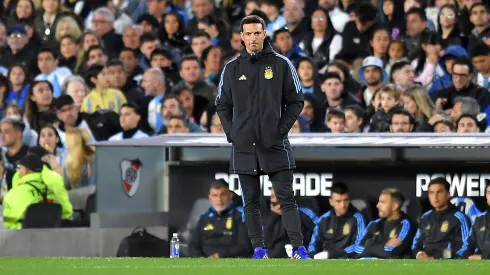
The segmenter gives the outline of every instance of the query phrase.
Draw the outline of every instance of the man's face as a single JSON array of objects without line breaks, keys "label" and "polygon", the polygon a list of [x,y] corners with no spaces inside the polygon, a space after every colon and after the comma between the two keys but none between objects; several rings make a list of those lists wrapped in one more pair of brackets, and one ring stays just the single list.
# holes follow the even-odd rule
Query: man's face
[{"label": "man's face", "polygon": [[293,25],[300,23],[304,16],[304,12],[301,8],[300,4],[295,1],[291,0],[287,1],[285,1],[283,16],[286,20],[287,23]]},{"label": "man's face", "polygon": [[78,111],[75,105],[66,105],[56,112],[58,119],[64,123],[66,125],[74,127],[78,118]]},{"label": "man's face", "polygon": [[116,66],[112,66],[108,67],[108,74],[110,81],[111,87],[118,89],[123,88],[126,83],[127,79],[127,75],[124,70],[122,66],[118,65],[114,65]]},{"label": "man's face", "polygon": [[37,60],[38,62],[38,66],[40,70],[43,74],[49,74],[55,69],[57,65],[57,61],[52,54],[53,53],[47,52],[43,52],[38,54]]},{"label": "man's face", "polygon": [[340,117],[331,117],[329,121],[327,122],[327,126],[331,131],[333,133],[341,133],[344,131],[345,125],[345,119]]},{"label": "man's face", "polygon": [[153,30],[153,25],[149,22],[145,20],[144,20],[140,22],[139,25],[141,27],[142,31],[142,33],[146,33],[154,31]]},{"label": "man's face", "polygon": [[383,219],[387,218],[391,216],[395,209],[395,207],[394,203],[389,194],[381,194],[379,198],[378,202],[376,206],[378,210],[379,214],[379,217]]},{"label": "man's face", "polygon": [[10,48],[15,51],[19,51],[23,49],[27,43],[27,37],[23,34],[18,33],[14,33],[10,35],[9,35],[7,39],[7,42]]},{"label": "man's face", "polygon": [[241,34],[239,33],[233,33],[231,38],[230,42],[232,49],[238,52],[242,51],[243,47],[241,36]]},{"label": "man's face", "polygon": [[138,33],[135,28],[130,27],[125,30],[122,37],[124,46],[128,48],[135,49],[139,48],[140,44],[140,39],[139,41],[140,35],[139,37]]},{"label": "man's face", "polygon": [[473,64],[479,72],[486,73],[490,71],[490,56],[477,56],[472,58],[472,62]]},{"label": "man's face", "polygon": [[382,74],[379,68],[375,66],[364,67],[364,76],[368,85],[371,86],[376,86],[380,84],[382,80]]},{"label": "man's face", "polygon": [[143,54],[149,59],[151,58],[151,54],[160,44],[158,38],[157,40],[144,42],[141,46],[140,49]]},{"label": "man's face", "polygon": [[99,14],[95,14],[93,17],[92,22],[92,27],[95,32],[100,36],[98,37],[103,37],[106,33],[110,32],[113,28],[112,23],[108,22],[103,15]]},{"label": "man's face", "polygon": [[197,61],[193,60],[188,60],[183,62],[181,66],[180,75],[185,82],[190,83],[195,83],[199,80],[201,72],[201,70]]},{"label": "man's face", "polygon": [[451,112],[450,115],[453,120],[456,121],[462,116],[462,102],[459,102],[455,103]]},{"label": "man's face", "polygon": [[128,71],[129,72],[133,72],[135,69],[137,65],[138,61],[135,56],[133,52],[127,51],[121,51],[120,56],[119,56],[121,61],[123,62]]},{"label": "man's face", "polygon": [[171,67],[172,61],[163,55],[153,55],[151,59],[151,67],[154,68],[166,68]]},{"label": "man's face", "polygon": [[3,147],[9,147],[15,144],[16,144],[16,142],[21,140],[22,136],[22,135],[21,131],[16,130],[10,123],[3,123],[0,125],[1,137],[1,142]]},{"label": "man's face", "polygon": [[458,64],[453,66],[452,78],[454,87],[457,90],[461,90],[465,88],[470,84],[471,80],[470,72],[468,66],[464,65],[458,65]]},{"label": "man's face", "polygon": [[453,132],[453,131],[449,126],[444,123],[437,123],[434,127],[434,132],[437,133],[446,133]]},{"label": "man's face", "polygon": [[429,200],[432,207],[438,209],[442,208],[448,205],[448,204],[450,197],[450,193],[444,189],[444,185],[440,184],[434,184],[429,187]]},{"label": "man's face", "polygon": [[172,98],[164,101],[162,109],[163,118],[166,120],[173,116],[178,116],[182,114],[180,109],[179,108],[179,102],[175,99]]},{"label": "man's face", "polygon": [[407,64],[401,69],[397,71],[393,74],[393,79],[395,84],[409,86],[414,84],[415,73],[411,66]]},{"label": "man's face", "polygon": [[168,134],[187,133],[189,132],[189,129],[185,126],[184,121],[180,119],[172,118],[168,123],[167,128],[167,132]]},{"label": "man's face", "polygon": [[120,117],[120,124],[122,129],[125,130],[135,129],[137,127],[141,117],[131,108],[127,107],[123,107],[121,110]]},{"label": "man's face", "polygon": [[204,36],[199,36],[201,37],[196,37],[192,39],[191,46],[192,49],[194,54],[199,58],[201,58],[201,57],[203,50],[212,45],[211,40]]},{"label": "man's face", "polygon": [[[165,13],[166,9],[166,2],[162,0],[147,0],[148,9],[148,13],[153,16],[157,18],[161,16]],[[164,3],[164,5],[161,4]]]},{"label": "man's face", "polygon": [[390,127],[390,131],[393,133],[407,133],[412,131],[413,126],[414,125],[410,124],[410,120],[408,116],[401,114],[394,114],[392,117],[392,121]]},{"label": "man's face", "polygon": [[358,118],[356,114],[351,110],[347,109],[349,110],[345,110],[345,118],[346,116],[345,123],[345,127],[344,131],[348,133],[353,133],[357,131],[361,125],[362,123],[362,119]]},{"label": "man's face", "polygon": [[263,49],[263,44],[266,37],[266,31],[263,29],[261,24],[257,23],[253,24],[249,24],[243,25],[243,30],[241,34],[241,37],[245,44],[246,49],[250,53],[256,53]]},{"label": "man's face", "polygon": [[91,66],[95,64],[104,65],[107,63],[107,57],[103,52],[101,49],[94,49],[96,50],[92,50],[89,54],[89,57],[87,63],[90,67]]},{"label": "man's face", "polygon": [[484,7],[484,6],[479,5],[481,6],[476,6],[476,7],[472,9],[470,16],[470,21],[476,26],[484,26],[488,23],[489,19],[489,15]]},{"label": "man's face", "polygon": [[331,78],[324,81],[321,87],[322,91],[326,94],[327,99],[334,100],[336,100],[340,99],[343,89],[343,85],[341,81],[335,78]]},{"label": "man's face", "polygon": [[192,9],[193,13],[198,17],[196,18],[202,18],[211,14],[213,7],[209,0],[194,0],[193,2]]},{"label": "man's face", "polygon": [[350,203],[350,199],[348,194],[342,194],[332,193],[330,198],[329,200],[330,204],[334,209],[337,216],[342,216],[346,214],[349,208]]},{"label": "man's face", "polygon": [[427,24],[427,22],[422,20],[418,14],[409,14],[407,18],[407,24],[406,22],[407,31],[407,35],[411,36],[412,37],[416,37],[420,35],[425,29]]},{"label": "man's face", "polygon": [[276,37],[275,46],[278,48],[281,53],[285,54],[289,52],[293,47],[293,41],[291,36],[289,32],[280,32]]},{"label": "man's face", "polygon": [[211,188],[209,194],[209,199],[212,206],[217,212],[221,212],[225,210],[229,207],[231,199],[232,199],[232,194],[227,188],[223,187],[219,189]]},{"label": "man's face", "polygon": [[459,120],[457,127],[457,133],[479,133],[480,131],[480,129],[473,119],[472,119],[468,117],[464,117]]},{"label": "man's face", "polygon": [[311,122],[313,120],[314,116],[314,110],[313,106],[309,100],[305,100],[304,103],[303,109],[302,110],[301,115],[303,115],[308,122]]},{"label": "man's face", "polygon": [[183,90],[178,97],[184,106],[185,109],[188,114],[192,114],[193,113],[194,105],[194,97],[190,91],[186,90]]},{"label": "man's face", "polygon": [[330,10],[336,7],[337,5],[338,0],[319,0],[318,2],[318,6],[324,9],[329,10]]}]

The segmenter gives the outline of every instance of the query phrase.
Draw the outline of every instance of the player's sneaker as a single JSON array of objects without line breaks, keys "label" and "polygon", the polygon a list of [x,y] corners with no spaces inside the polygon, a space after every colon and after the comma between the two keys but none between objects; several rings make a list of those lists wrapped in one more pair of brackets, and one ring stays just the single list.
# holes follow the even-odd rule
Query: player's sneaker
[{"label": "player's sneaker", "polygon": [[299,246],[297,250],[293,251],[292,257],[291,257],[292,259],[303,260],[311,260],[311,259],[305,247],[303,246]]},{"label": "player's sneaker", "polygon": [[258,247],[254,249],[254,252],[253,259],[268,259],[268,250],[260,247]]}]

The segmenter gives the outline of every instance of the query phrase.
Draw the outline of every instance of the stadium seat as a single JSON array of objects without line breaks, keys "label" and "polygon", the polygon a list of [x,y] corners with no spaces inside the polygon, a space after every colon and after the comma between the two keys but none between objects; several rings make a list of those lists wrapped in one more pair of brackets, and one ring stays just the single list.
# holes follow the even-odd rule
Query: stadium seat
[{"label": "stadium seat", "polygon": [[415,223],[417,227],[418,225],[421,217],[423,213],[423,209],[421,204],[419,200],[415,198],[413,199],[406,199],[404,203],[401,210],[411,219],[413,223]]},{"label": "stadium seat", "polygon": [[456,197],[449,200],[453,204],[470,219],[472,223],[473,223],[477,216],[482,213],[477,207],[472,199],[465,197]]},{"label": "stadium seat", "polygon": [[317,201],[316,198],[310,197],[296,197],[296,201],[298,206],[301,207],[305,207],[309,208],[314,211],[314,212],[318,217],[320,214],[320,209]]},{"label": "stadium seat", "polygon": [[37,204],[32,204],[26,209],[23,222],[23,229],[32,228],[56,228],[61,226],[62,209],[60,204],[54,203],[35,203]]},{"label": "stadium seat", "polygon": [[205,212],[210,206],[209,199],[203,198],[195,201],[195,202],[187,220],[186,224],[179,229],[178,233],[180,244],[180,252],[182,257],[188,257],[189,255],[188,242],[189,244],[191,230],[194,228],[203,212]]},{"label": "stadium seat", "polygon": [[366,220],[366,222],[369,222],[373,220],[375,216],[373,210],[373,208],[369,200],[365,199],[353,199],[352,201],[351,199],[351,204],[363,214]]}]

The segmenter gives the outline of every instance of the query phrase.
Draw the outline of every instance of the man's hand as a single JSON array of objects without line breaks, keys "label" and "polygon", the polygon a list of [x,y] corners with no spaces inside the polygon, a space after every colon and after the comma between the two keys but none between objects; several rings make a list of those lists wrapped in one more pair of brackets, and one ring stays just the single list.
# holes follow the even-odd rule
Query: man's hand
[{"label": "man's hand", "polygon": [[215,253],[211,255],[207,258],[220,258],[219,254],[217,253]]},{"label": "man's hand", "polygon": [[467,258],[470,260],[482,260],[482,259],[481,255],[472,255]]},{"label": "man's hand", "polygon": [[401,240],[397,238],[394,238],[390,240],[384,245],[387,246],[392,247],[396,247],[402,244],[402,241]]},{"label": "man's hand", "polygon": [[420,260],[430,260],[435,258],[433,257],[428,255],[424,252],[420,252],[417,256],[417,259]]},{"label": "man's hand", "polygon": [[435,103],[435,104],[437,108],[442,110],[443,106],[447,103],[448,99],[446,98],[438,98]]}]

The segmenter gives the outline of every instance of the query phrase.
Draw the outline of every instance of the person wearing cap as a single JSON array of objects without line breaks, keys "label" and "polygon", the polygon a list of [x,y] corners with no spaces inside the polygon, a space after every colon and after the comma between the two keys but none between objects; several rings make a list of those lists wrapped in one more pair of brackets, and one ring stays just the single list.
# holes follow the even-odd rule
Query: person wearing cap
[{"label": "person wearing cap", "polygon": [[357,94],[358,98],[365,106],[369,106],[373,97],[374,93],[382,87],[384,82],[387,80],[388,76],[384,69],[382,60],[376,57],[372,56],[367,56],[363,61],[362,65],[359,69],[358,74],[362,81],[366,86]]},{"label": "person wearing cap", "polygon": [[120,125],[123,131],[109,138],[109,141],[121,140],[126,139],[134,139],[148,137],[148,135],[140,130],[139,129],[140,124],[141,120],[141,115],[138,106],[133,103],[127,103],[122,106],[120,116]]},{"label": "person wearing cap", "polygon": [[7,49],[0,60],[0,64],[9,69],[13,64],[20,63],[24,65],[28,68],[30,72],[38,72],[34,54],[29,52],[26,46],[28,42],[27,33],[25,28],[23,25],[17,24],[9,28],[7,42],[9,46],[9,49]]},{"label": "person wearing cap", "polygon": [[54,203],[59,203],[59,201],[52,189],[46,184],[41,174],[43,167],[43,162],[39,156],[32,154],[26,156],[20,160],[19,177],[22,184],[18,187],[11,190],[7,193],[3,201],[4,211],[3,209],[4,227],[8,229],[22,229],[22,219],[27,208],[32,204],[43,202]]},{"label": "person wearing cap", "polygon": [[[56,172],[55,169],[59,170],[62,169],[56,161],[55,159],[53,162],[53,155],[49,153],[46,149],[40,146],[35,146],[37,147],[30,148],[27,155],[34,155],[40,158],[42,162],[43,167],[40,173],[42,180],[54,194],[58,200],[62,208],[62,220],[69,220],[73,215],[73,208],[71,203],[69,199],[68,191],[67,191],[61,171]],[[14,175],[12,179],[12,190],[21,187],[25,182],[21,178],[21,174],[19,169]]]}]

